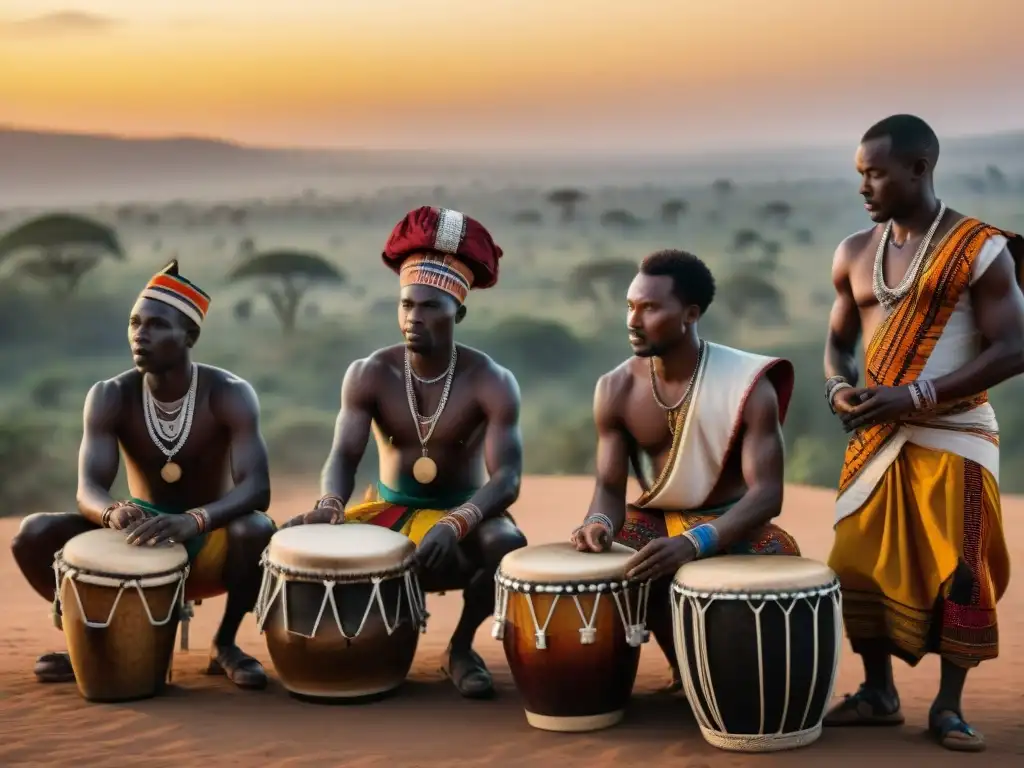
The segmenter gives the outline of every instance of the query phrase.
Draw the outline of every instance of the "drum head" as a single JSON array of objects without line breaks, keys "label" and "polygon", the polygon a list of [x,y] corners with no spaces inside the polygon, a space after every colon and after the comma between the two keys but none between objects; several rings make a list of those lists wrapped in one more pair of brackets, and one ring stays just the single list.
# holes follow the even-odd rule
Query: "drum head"
[{"label": "drum head", "polygon": [[675,584],[690,590],[717,593],[749,592],[753,593],[786,592],[820,588],[831,584],[836,577],[833,571],[825,564],[814,560],[796,556],[770,555],[723,555],[685,564],[678,569],[674,578]]},{"label": "drum head", "polygon": [[339,525],[321,524],[304,525],[280,530],[272,536],[267,557],[270,563],[291,571],[315,574],[328,574],[338,576],[366,576],[399,570],[416,549],[415,543],[404,535],[383,527],[365,523],[348,523]]},{"label": "drum head", "polygon": [[73,568],[93,573],[129,577],[140,577],[171,572],[183,569],[189,561],[185,547],[178,543],[151,547],[127,544],[125,532],[106,528],[84,532],[74,537],[64,545],[62,557],[65,563]]},{"label": "drum head", "polygon": [[603,553],[580,552],[568,541],[527,546],[511,552],[501,560],[500,572],[509,578],[530,583],[584,583],[625,580],[625,565],[635,553],[628,547],[614,542],[610,551]]}]

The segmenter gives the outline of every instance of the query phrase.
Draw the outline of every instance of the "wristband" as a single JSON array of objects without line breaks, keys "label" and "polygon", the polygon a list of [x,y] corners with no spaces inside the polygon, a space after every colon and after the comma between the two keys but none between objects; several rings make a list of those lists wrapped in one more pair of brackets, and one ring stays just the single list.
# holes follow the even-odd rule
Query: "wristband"
[{"label": "wristband", "polygon": [[206,533],[210,526],[210,520],[208,512],[203,508],[197,508],[186,513],[194,519],[197,525],[198,530],[198,534]]},{"label": "wristband", "polygon": [[833,414],[835,414],[834,401],[836,394],[840,391],[847,388],[852,388],[852,385],[845,377],[837,375],[829,378],[826,382],[825,389],[825,394],[828,405]]},{"label": "wristband", "polygon": [[122,507],[129,506],[129,502],[121,501],[117,501],[105,508],[101,517],[101,527],[107,528],[111,527],[110,522],[113,513]]},{"label": "wristband", "polygon": [[717,530],[709,524],[705,523],[685,531],[682,535],[692,543],[695,549],[697,559],[701,559],[715,554],[718,550],[718,545],[719,539]]},{"label": "wristband", "polygon": [[483,513],[477,506],[471,503],[466,503],[452,510],[438,522],[447,525],[453,530],[460,541],[482,521]]}]

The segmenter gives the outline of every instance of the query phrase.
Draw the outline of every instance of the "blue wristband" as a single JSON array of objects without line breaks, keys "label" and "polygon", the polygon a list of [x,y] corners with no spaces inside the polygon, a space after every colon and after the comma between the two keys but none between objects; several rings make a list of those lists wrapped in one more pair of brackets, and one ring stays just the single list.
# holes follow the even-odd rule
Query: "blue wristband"
[{"label": "blue wristband", "polygon": [[714,554],[718,549],[718,534],[716,529],[709,524],[705,523],[688,530],[691,539],[697,546],[697,557],[702,558]]}]

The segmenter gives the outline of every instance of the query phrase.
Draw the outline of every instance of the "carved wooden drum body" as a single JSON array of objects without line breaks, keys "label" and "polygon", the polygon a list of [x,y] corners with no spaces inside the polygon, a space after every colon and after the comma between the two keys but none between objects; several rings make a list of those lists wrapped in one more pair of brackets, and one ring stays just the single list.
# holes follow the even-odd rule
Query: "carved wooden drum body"
[{"label": "carved wooden drum body", "polygon": [[84,699],[99,702],[127,701],[155,696],[163,690],[170,671],[176,634],[183,606],[184,586],[189,572],[188,555],[180,543],[155,547],[128,545],[124,531],[100,529],[83,533],[69,540],[55,556],[55,612],[60,619],[78,688]]},{"label": "carved wooden drum body", "polygon": [[672,580],[672,608],[675,644],[686,695],[706,741],[717,747],[731,751],[768,752],[806,746],[819,738],[825,713],[833,692],[842,644],[841,593],[837,577],[824,563],[793,556],[724,555],[683,565]]},{"label": "carved wooden drum body", "polygon": [[277,531],[262,557],[264,576],[256,610],[258,627],[265,635],[269,653],[283,685],[294,695],[322,700],[370,698],[397,689],[408,675],[427,616],[423,594],[411,562],[417,546],[406,536],[378,526],[351,523],[340,525],[304,525]]},{"label": "carved wooden drum body", "polygon": [[493,636],[502,640],[512,676],[523,700],[527,721],[536,728],[561,732],[590,731],[613,726],[622,720],[636,679],[641,645],[647,641],[646,616],[649,583],[628,582],[624,576],[625,564],[635,552],[617,543],[608,553],[580,553],[569,543],[553,543],[524,547],[505,556],[496,575],[497,589]]}]

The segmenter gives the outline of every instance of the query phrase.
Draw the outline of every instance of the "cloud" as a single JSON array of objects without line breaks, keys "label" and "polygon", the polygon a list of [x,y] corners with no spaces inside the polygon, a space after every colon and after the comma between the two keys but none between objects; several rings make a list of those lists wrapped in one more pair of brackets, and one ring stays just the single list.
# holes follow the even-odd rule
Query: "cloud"
[{"label": "cloud", "polygon": [[14,21],[0,21],[0,35],[7,37],[16,37],[29,38],[106,33],[122,25],[123,20],[113,17],[81,11],[65,10]]}]

